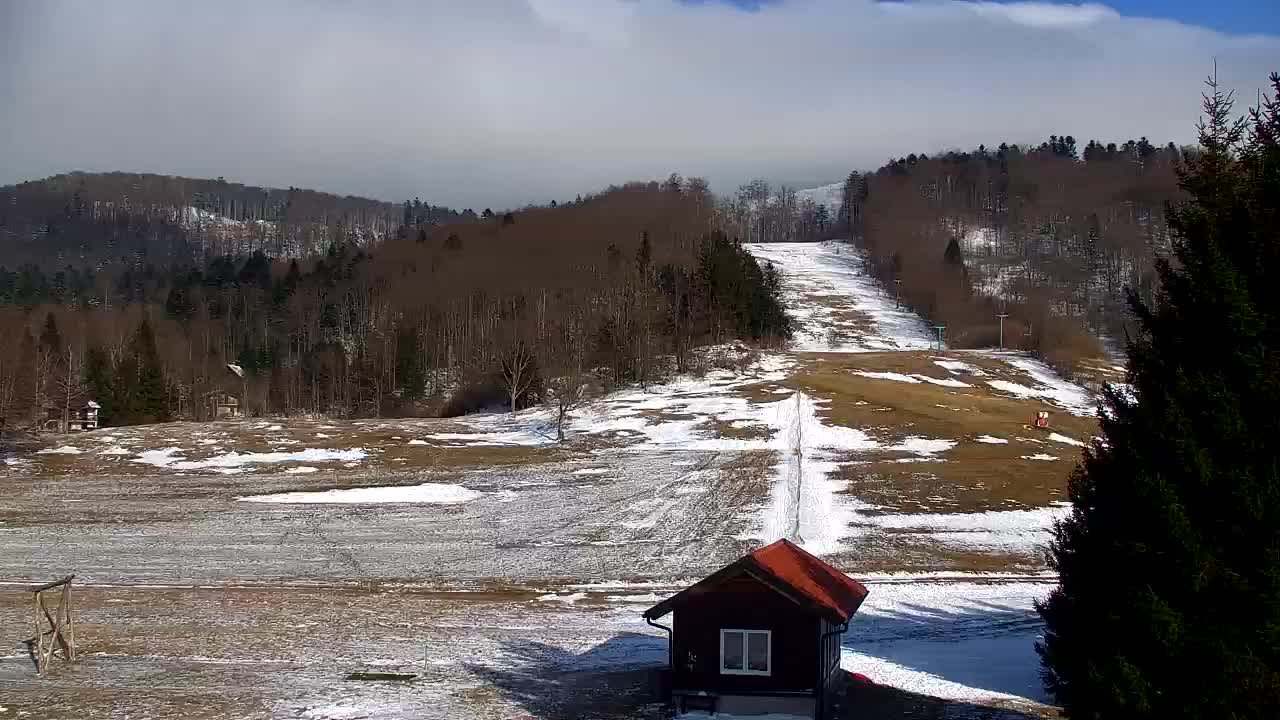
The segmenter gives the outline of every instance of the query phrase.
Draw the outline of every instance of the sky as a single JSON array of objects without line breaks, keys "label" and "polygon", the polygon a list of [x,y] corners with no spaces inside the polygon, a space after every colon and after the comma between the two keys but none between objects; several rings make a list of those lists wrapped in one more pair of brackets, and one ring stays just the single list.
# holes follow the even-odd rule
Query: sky
[{"label": "sky", "polygon": [[719,193],[757,176],[802,186],[834,181],[854,169],[872,169],[893,156],[1012,142],[1039,142],[1052,133],[1119,141],[1146,135],[1154,142],[1193,142],[1203,80],[1217,62],[1219,80],[1250,103],[1280,62],[1279,3],[1119,0],[1114,5],[1022,2],[783,0],[751,4],[744,0],[232,0],[115,0],[108,4],[63,0],[0,1],[0,185],[71,170],[124,170],[215,177],[262,185],[303,187],[396,200],[417,196],[435,205],[494,209],[566,199],[626,180],[663,178],[672,172],[707,177]]},{"label": "sky", "polygon": [[[1268,0],[1173,0],[1119,0],[1108,4],[1111,8],[1124,15],[1152,18],[1162,18],[1227,32],[1280,32],[1280,3]],[[718,0],[734,6],[749,10],[758,10],[761,6],[775,3],[779,0]],[[692,5],[715,0],[684,0]]]}]

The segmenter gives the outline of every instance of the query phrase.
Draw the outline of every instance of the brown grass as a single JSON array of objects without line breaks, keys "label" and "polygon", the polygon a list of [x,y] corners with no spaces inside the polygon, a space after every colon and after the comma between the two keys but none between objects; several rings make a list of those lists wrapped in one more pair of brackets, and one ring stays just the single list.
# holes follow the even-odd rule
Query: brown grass
[{"label": "brown grass", "polygon": [[744,426],[736,426],[729,422],[715,418],[711,418],[701,425],[710,431],[718,438],[742,440],[767,439],[773,435],[773,431],[769,426],[753,424]]},{"label": "brown grass", "polygon": [[[838,474],[849,482],[848,493],[891,510],[961,512],[1044,505],[1065,498],[1066,481],[1081,451],[1078,447],[1046,441],[1048,432],[1028,428],[1036,410],[1051,410],[1051,430],[1084,442],[1098,432],[1096,419],[1075,416],[1037,400],[1002,396],[986,385],[986,380],[1005,379],[1030,385],[1029,379],[999,359],[965,353],[903,352],[863,354],[814,354],[784,385],[831,401],[819,410],[827,422],[865,430],[882,444],[891,444],[909,436],[955,439],[957,447],[936,456],[946,462],[892,462],[908,455],[882,452],[851,454]],[[854,375],[855,370],[952,377],[973,385],[969,388],[953,388],[925,383],[913,384]],[[983,369],[987,376],[952,375],[932,361],[943,357],[960,360]],[[745,389],[753,400],[778,400],[766,384]],[[1008,444],[986,444],[973,441],[983,434],[1009,439]],[[1024,460],[1021,456],[1043,453],[1059,457],[1057,461]]]}]

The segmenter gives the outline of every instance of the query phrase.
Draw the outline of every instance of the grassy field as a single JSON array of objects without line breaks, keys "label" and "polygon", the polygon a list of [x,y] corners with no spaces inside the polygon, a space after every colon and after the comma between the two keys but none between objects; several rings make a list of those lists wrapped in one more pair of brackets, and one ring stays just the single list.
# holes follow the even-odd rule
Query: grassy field
[{"label": "grassy field", "polygon": [[[851,453],[838,475],[849,483],[847,492],[886,510],[909,512],[966,512],[1040,506],[1065,499],[1066,482],[1082,448],[1049,440],[1051,432],[1086,443],[1098,431],[1096,417],[1079,417],[1037,399],[1010,397],[987,386],[983,380],[1028,381],[1024,376],[997,358],[968,353],[897,352],[857,354],[821,354],[804,356],[786,386],[830,401],[819,411],[827,422],[865,430],[886,446],[913,437],[952,439],[957,444],[928,461],[914,462],[906,452]],[[859,376],[856,371],[926,375],[969,383],[973,387],[953,388],[924,382],[912,383]],[[980,369],[985,374],[978,379],[967,374],[953,375],[934,363],[938,359],[960,361]],[[1037,410],[1051,411],[1051,428],[1045,430],[1029,427]],[[754,395],[759,401],[777,400],[771,389],[758,389]],[[975,441],[984,436],[1008,440],[1001,444]],[[1053,461],[1024,459],[1038,454],[1058,457]]]}]

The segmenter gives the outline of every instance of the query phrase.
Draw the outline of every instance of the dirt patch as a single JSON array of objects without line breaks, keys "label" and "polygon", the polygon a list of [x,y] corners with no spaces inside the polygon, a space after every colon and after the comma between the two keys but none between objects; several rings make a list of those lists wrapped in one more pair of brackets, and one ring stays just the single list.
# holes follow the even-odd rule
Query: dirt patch
[{"label": "dirt patch", "polygon": [[767,497],[772,485],[774,467],[777,461],[777,454],[772,451],[749,451],[740,454],[733,460],[720,467],[720,474],[723,478],[722,485],[732,486],[743,499],[747,497]]},{"label": "dirt patch", "polygon": [[810,294],[805,296],[806,304],[816,305],[829,310],[829,323],[823,340],[833,348],[848,345],[856,345],[858,340],[876,331],[876,325],[871,316],[853,306],[848,296],[835,295]]},{"label": "dirt patch", "polygon": [[773,436],[774,430],[766,425],[754,424],[741,425],[713,418],[706,421],[701,425],[718,438],[741,440],[766,440]]}]

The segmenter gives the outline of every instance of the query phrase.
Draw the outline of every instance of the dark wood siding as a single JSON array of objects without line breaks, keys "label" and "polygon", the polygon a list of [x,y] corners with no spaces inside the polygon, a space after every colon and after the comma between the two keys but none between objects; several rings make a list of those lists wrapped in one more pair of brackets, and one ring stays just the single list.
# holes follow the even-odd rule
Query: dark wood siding
[{"label": "dark wood siding", "polygon": [[819,705],[818,720],[829,717],[831,712],[831,684],[836,675],[840,663],[842,634],[835,631],[842,626],[824,619],[820,620],[820,664],[821,681],[824,691]]},{"label": "dark wood siding", "polygon": [[[822,620],[779,593],[747,575],[726,581],[714,591],[703,594],[678,607],[673,614],[673,688],[723,693],[780,692],[813,692],[818,684],[820,668],[819,638]],[[720,674],[720,630],[729,628],[767,630],[772,632],[771,674],[767,676]]]},{"label": "dark wood siding", "polygon": [[822,619],[820,628],[821,642],[820,654],[821,660],[821,676],[825,682],[838,667],[840,663],[842,634],[835,632],[842,626]]}]

